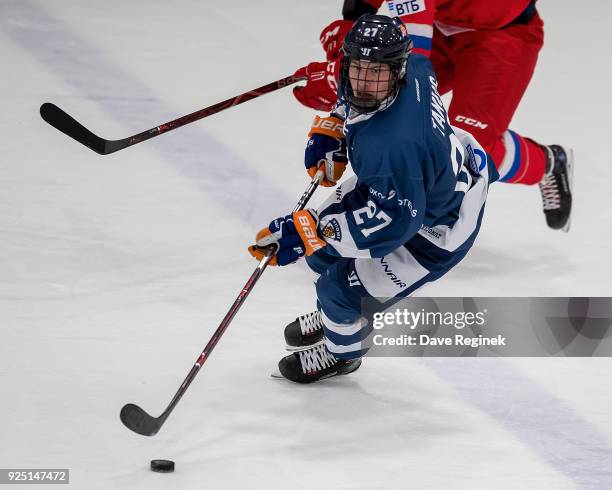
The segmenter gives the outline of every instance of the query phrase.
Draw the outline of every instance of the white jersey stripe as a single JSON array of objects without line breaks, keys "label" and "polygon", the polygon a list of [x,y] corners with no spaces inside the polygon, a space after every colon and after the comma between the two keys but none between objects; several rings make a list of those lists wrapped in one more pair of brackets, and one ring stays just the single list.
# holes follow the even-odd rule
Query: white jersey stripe
[{"label": "white jersey stripe", "polygon": [[352,335],[358,332],[363,328],[363,324],[362,319],[358,319],[358,320],[352,323],[345,324],[341,324],[334,322],[327,317],[323,311],[321,311],[321,317],[324,324],[326,328],[335,333],[339,335],[348,336]]},{"label": "white jersey stripe", "polygon": [[512,167],[517,149],[516,149],[514,141],[509,131],[505,131],[503,135],[504,144],[506,152],[503,161],[501,165],[498,169],[500,180],[504,178],[510,171]]},{"label": "white jersey stripe", "polygon": [[409,23],[405,23],[409,34],[412,35],[416,35],[425,37],[432,38],[433,34],[433,26],[424,24]]},{"label": "white jersey stripe", "polygon": [[355,352],[359,351],[363,349],[362,343],[359,342],[345,346],[335,344],[326,338],[325,343],[326,348],[333,354],[343,354],[349,352]]}]

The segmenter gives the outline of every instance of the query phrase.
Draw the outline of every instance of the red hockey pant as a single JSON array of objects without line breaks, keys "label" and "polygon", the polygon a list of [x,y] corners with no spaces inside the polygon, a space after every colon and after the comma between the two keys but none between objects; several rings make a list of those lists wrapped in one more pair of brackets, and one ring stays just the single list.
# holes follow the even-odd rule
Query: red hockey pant
[{"label": "red hockey pant", "polygon": [[491,155],[500,173],[500,180],[513,183],[534,184],[540,181],[545,171],[546,159],[543,149],[531,140],[507,129],[533,74],[539,52],[543,44],[543,23],[537,14],[527,25],[510,25],[502,29],[468,31],[445,37],[438,29],[434,29],[431,59],[438,79],[440,94],[453,90],[449,113],[450,123],[470,132]]}]

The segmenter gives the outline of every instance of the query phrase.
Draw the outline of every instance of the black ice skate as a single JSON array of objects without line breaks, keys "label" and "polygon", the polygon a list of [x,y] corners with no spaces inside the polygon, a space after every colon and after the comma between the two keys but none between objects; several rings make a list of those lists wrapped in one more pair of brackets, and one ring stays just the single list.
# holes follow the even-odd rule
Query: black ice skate
[{"label": "black ice skate", "polygon": [[311,383],[326,378],[334,376],[349,374],[357,370],[361,364],[361,359],[351,360],[339,360],[334,356],[328,352],[324,345],[320,344],[307,349],[296,352],[285,357],[279,362],[278,367],[281,375],[288,380],[299,383]]},{"label": "black ice skate", "polygon": [[547,223],[549,227],[556,230],[561,229],[566,232],[569,231],[571,219],[573,174],[573,156],[571,150],[569,151],[558,145],[543,146],[548,158],[547,172],[539,184],[542,197],[543,207]]},{"label": "black ice skate", "polygon": [[300,316],[294,321],[286,326],[284,333],[286,344],[286,349],[290,351],[299,351],[320,343],[323,341],[323,324],[320,312],[316,310],[313,312]]}]

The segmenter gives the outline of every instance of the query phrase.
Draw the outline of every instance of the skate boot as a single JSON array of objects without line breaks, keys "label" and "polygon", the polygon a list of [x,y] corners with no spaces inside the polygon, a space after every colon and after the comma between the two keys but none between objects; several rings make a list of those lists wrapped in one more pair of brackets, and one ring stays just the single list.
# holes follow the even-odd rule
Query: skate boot
[{"label": "skate boot", "polygon": [[313,312],[300,316],[294,321],[286,326],[284,333],[286,344],[286,349],[290,351],[299,351],[320,343],[323,341],[323,323],[321,318],[321,314],[317,309]]},{"label": "skate boot", "polygon": [[350,374],[358,369],[361,364],[361,359],[349,360],[340,360],[328,352],[323,344],[318,344],[304,350],[296,352],[285,357],[279,362],[278,367],[281,375],[288,380],[299,383],[311,383],[322,379],[340,375]]},{"label": "skate boot", "polygon": [[571,150],[567,150],[558,145],[551,145],[547,146],[542,146],[548,157],[547,171],[539,185],[541,193],[543,205],[543,210],[549,227],[556,230],[561,229],[566,232],[569,231],[571,219],[573,174],[573,156]]}]

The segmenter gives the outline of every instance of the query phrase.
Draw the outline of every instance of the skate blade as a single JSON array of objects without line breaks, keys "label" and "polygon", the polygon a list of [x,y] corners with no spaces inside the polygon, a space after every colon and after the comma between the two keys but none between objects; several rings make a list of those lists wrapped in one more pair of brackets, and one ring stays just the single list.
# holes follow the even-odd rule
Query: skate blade
[{"label": "skate blade", "polygon": [[568,149],[569,156],[567,165],[569,169],[568,174],[569,185],[570,191],[572,195],[572,210],[570,211],[570,215],[566,224],[562,229],[562,231],[567,233],[570,229],[573,210],[574,191],[573,187],[574,175],[574,160],[573,149]]},{"label": "skate blade", "polygon": [[289,352],[297,352],[307,350],[312,348],[316,346],[322,345],[324,342],[323,338],[322,340],[318,341],[318,342],[303,346],[291,346],[286,344],[285,349]]},{"label": "skate blade", "polygon": [[[323,376],[315,381],[320,381],[326,379],[338,376],[342,376],[350,374],[357,370],[362,365],[362,360],[360,359],[355,361],[346,369],[341,372],[337,371],[328,374]],[[276,379],[287,379],[279,372],[281,371],[277,369],[271,373],[270,377]],[[309,383],[299,383],[302,384],[311,384]]]},{"label": "skate blade", "polygon": [[571,223],[571,217],[569,217],[567,222],[565,226],[562,229],[563,232],[568,233],[570,231]]}]

